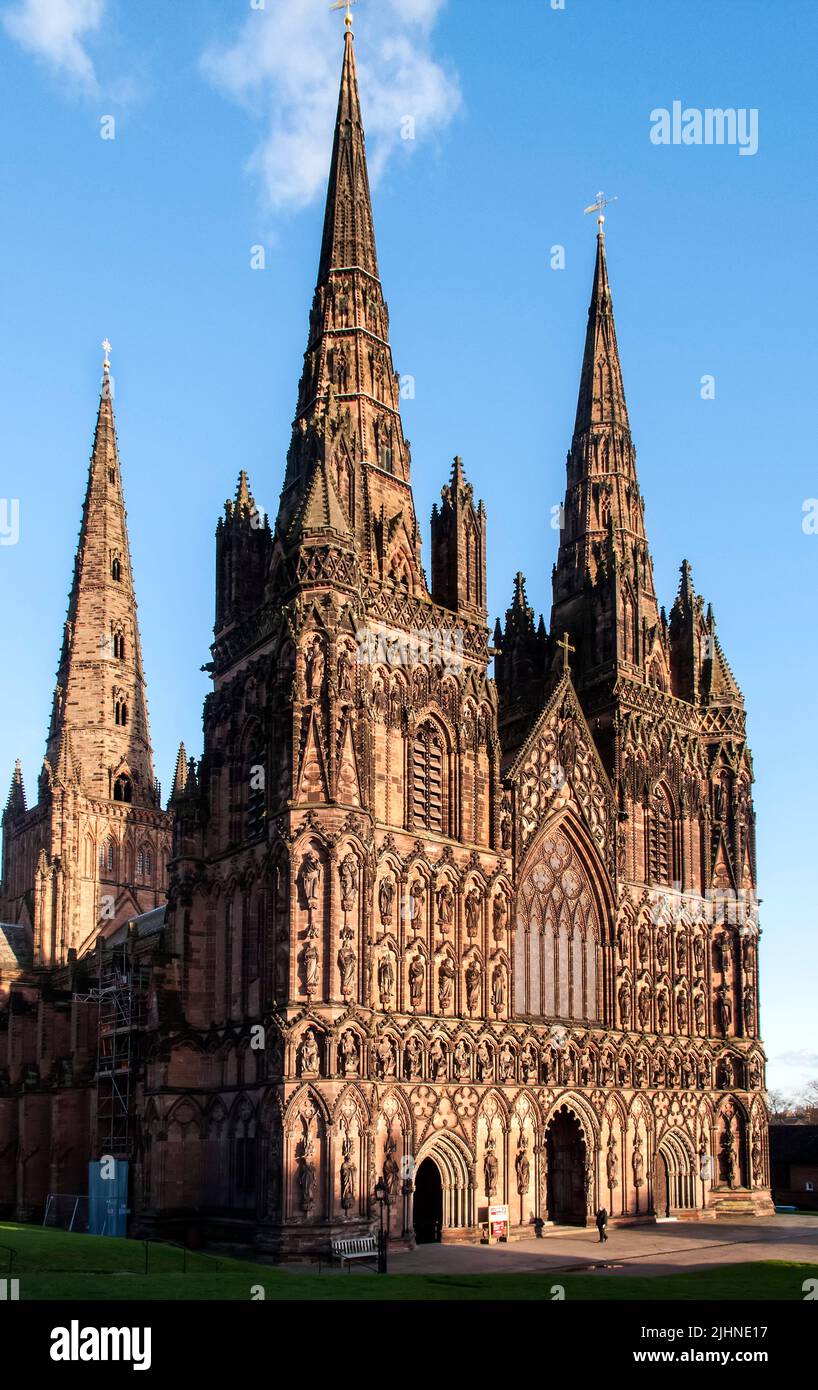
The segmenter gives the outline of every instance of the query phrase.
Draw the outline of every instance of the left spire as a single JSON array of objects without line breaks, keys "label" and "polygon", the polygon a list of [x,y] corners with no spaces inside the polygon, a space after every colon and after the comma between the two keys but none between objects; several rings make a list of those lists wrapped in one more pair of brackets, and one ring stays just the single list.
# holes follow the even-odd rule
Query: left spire
[{"label": "left spire", "polygon": [[45,757],[52,776],[57,776],[69,747],[74,769],[86,793],[102,799],[125,799],[148,807],[156,803],[144,676],[113,405],[113,381],[110,369],[111,344],[104,339],[103,373],[95,431]]}]

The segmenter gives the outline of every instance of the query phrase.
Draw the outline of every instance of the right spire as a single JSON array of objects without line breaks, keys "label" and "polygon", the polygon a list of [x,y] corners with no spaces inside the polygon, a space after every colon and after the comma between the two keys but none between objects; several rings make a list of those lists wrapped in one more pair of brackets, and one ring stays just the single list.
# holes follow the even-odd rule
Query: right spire
[{"label": "right spire", "polygon": [[617,425],[629,432],[629,426],[607,268],[604,230],[600,227],[597,239],[597,250],[593,289],[589,312],[574,433],[578,434],[594,426]]},{"label": "right spire", "polygon": [[553,599],[550,630],[554,636],[567,632],[577,650],[576,673],[578,683],[624,666],[640,677],[665,686],[669,681],[668,663],[654,589],[652,565],[644,527],[644,505],[637,481],[635,455],[626,404],[607,266],[605,239],[601,217],[573,437],[567,461],[567,489],[562,513],[559,552],[553,576]]}]

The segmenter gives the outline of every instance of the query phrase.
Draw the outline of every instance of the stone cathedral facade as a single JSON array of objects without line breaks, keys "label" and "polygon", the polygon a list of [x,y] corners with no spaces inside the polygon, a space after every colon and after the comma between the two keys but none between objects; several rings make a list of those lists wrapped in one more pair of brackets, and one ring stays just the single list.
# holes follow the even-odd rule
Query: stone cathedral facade
[{"label": "stone cathedral facade", "polygon": [[759,1038],[754,819],[743,699],[686,562],[669,616],[657,606],[600,229],[548,627],[535,617],[519,574],[503,627],[486,625],[486,515],[456,458],[432,517],[430,583],[424,568],[376,249],[351,29],[347,30],[317,284],[278,516],[261,518],[245,472],[217,527],[216,618],[201,760],[176,769],[168,906],[159,934],[131,930],[131,951],[148,979],[131,1155],[135,1229],[148,1234],[188,1223],[272,1257],[371,1229],[376,1179],[386,1179],[393,1239],[479,1239],[489,1204],[507,1203],[512,1234],[552,1222],[583,1224],[603,1205],[614,1219],[770,1211],[763,1049]]}]

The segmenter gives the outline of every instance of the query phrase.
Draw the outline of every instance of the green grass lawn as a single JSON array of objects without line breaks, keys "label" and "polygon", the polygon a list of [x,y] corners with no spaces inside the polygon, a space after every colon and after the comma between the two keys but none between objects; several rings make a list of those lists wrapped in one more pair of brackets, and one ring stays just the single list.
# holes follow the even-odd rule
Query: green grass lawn
[{"label": "green grass lawn", "polygon": [[10,1273],[20,1281],[20,1300],[250,1300],[253,1286],[262,1286],[268,1301],[324,1300],[550,1300],[553,1286],[562,1285],[566,1300],[803,1300],[803,1279],[818,1276],[817,1265],[772,1261],[722,1266],[701,1271],[654,1277],[597,1274],[415,1275],[390,1274],[386,1277],[356,1271],[349,1275],[284,1272],[247,1261],[188,1252],[183,1274],[181,1249],[151,1243],[146,1274],[143,1242],[73,1234],[30,1226],[0,1224],[0,1278],[9,1275],[9,1250],[15,1251]]}]

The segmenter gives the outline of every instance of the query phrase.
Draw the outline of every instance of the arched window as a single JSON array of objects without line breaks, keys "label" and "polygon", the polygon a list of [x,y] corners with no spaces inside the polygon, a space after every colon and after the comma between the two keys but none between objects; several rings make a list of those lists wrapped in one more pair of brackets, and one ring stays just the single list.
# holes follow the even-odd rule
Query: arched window
[{"label": "arched window", "polygon": [[116,778],[114,785],[114,800],[129,803],[132,801],[132,784],[131,779],[124,773]]},{"label": "arched window", "polygon": [[115,704],[115,724],[125,726],[128,722],[128,705],[122,697],[116,699]]},{"label": "arched window", "polygon": [[120,632],[115,632],[113,638],[113,651],[115,659],[123,660],[125,656],[125,642],[124,635]]},{"label": "arched window", "polygon": [[145,876],[149,879],[152,877],[153,865],[152,855],[150,850],[145,850]]},{"label": "arched window", "polygon": [[429,722],[422,725],[415,734],[413,745],[411,797],[413,826],[445,834],[447,828],[446,786],[445,782],[446,752],[442,734],[434,724]]},{"label": "arched window", "polygon": [[251,744],[250,750],[245,759],[246,790],[245,813],[245,835],[247,839],[252,839],[263,833],[265,826],[266,794],[266,771],[263,751],[255,744]]},{"label": "arched window", "polygon": [[114,868],[114,843],[112,839],[108,839],[100,848],[100,869],[102,873],[112,873]]},{"label": "arched window", "polygon": [[145,871],[145,857],[143,849],[139,849],[137,852],[136,867],[137,876],[142,877]]},{"label": "arched window", "polygon": [[111,569],[112,579],[116,582],[120,582],[122,575],[121,562],[119,556],[114,556]]}]

